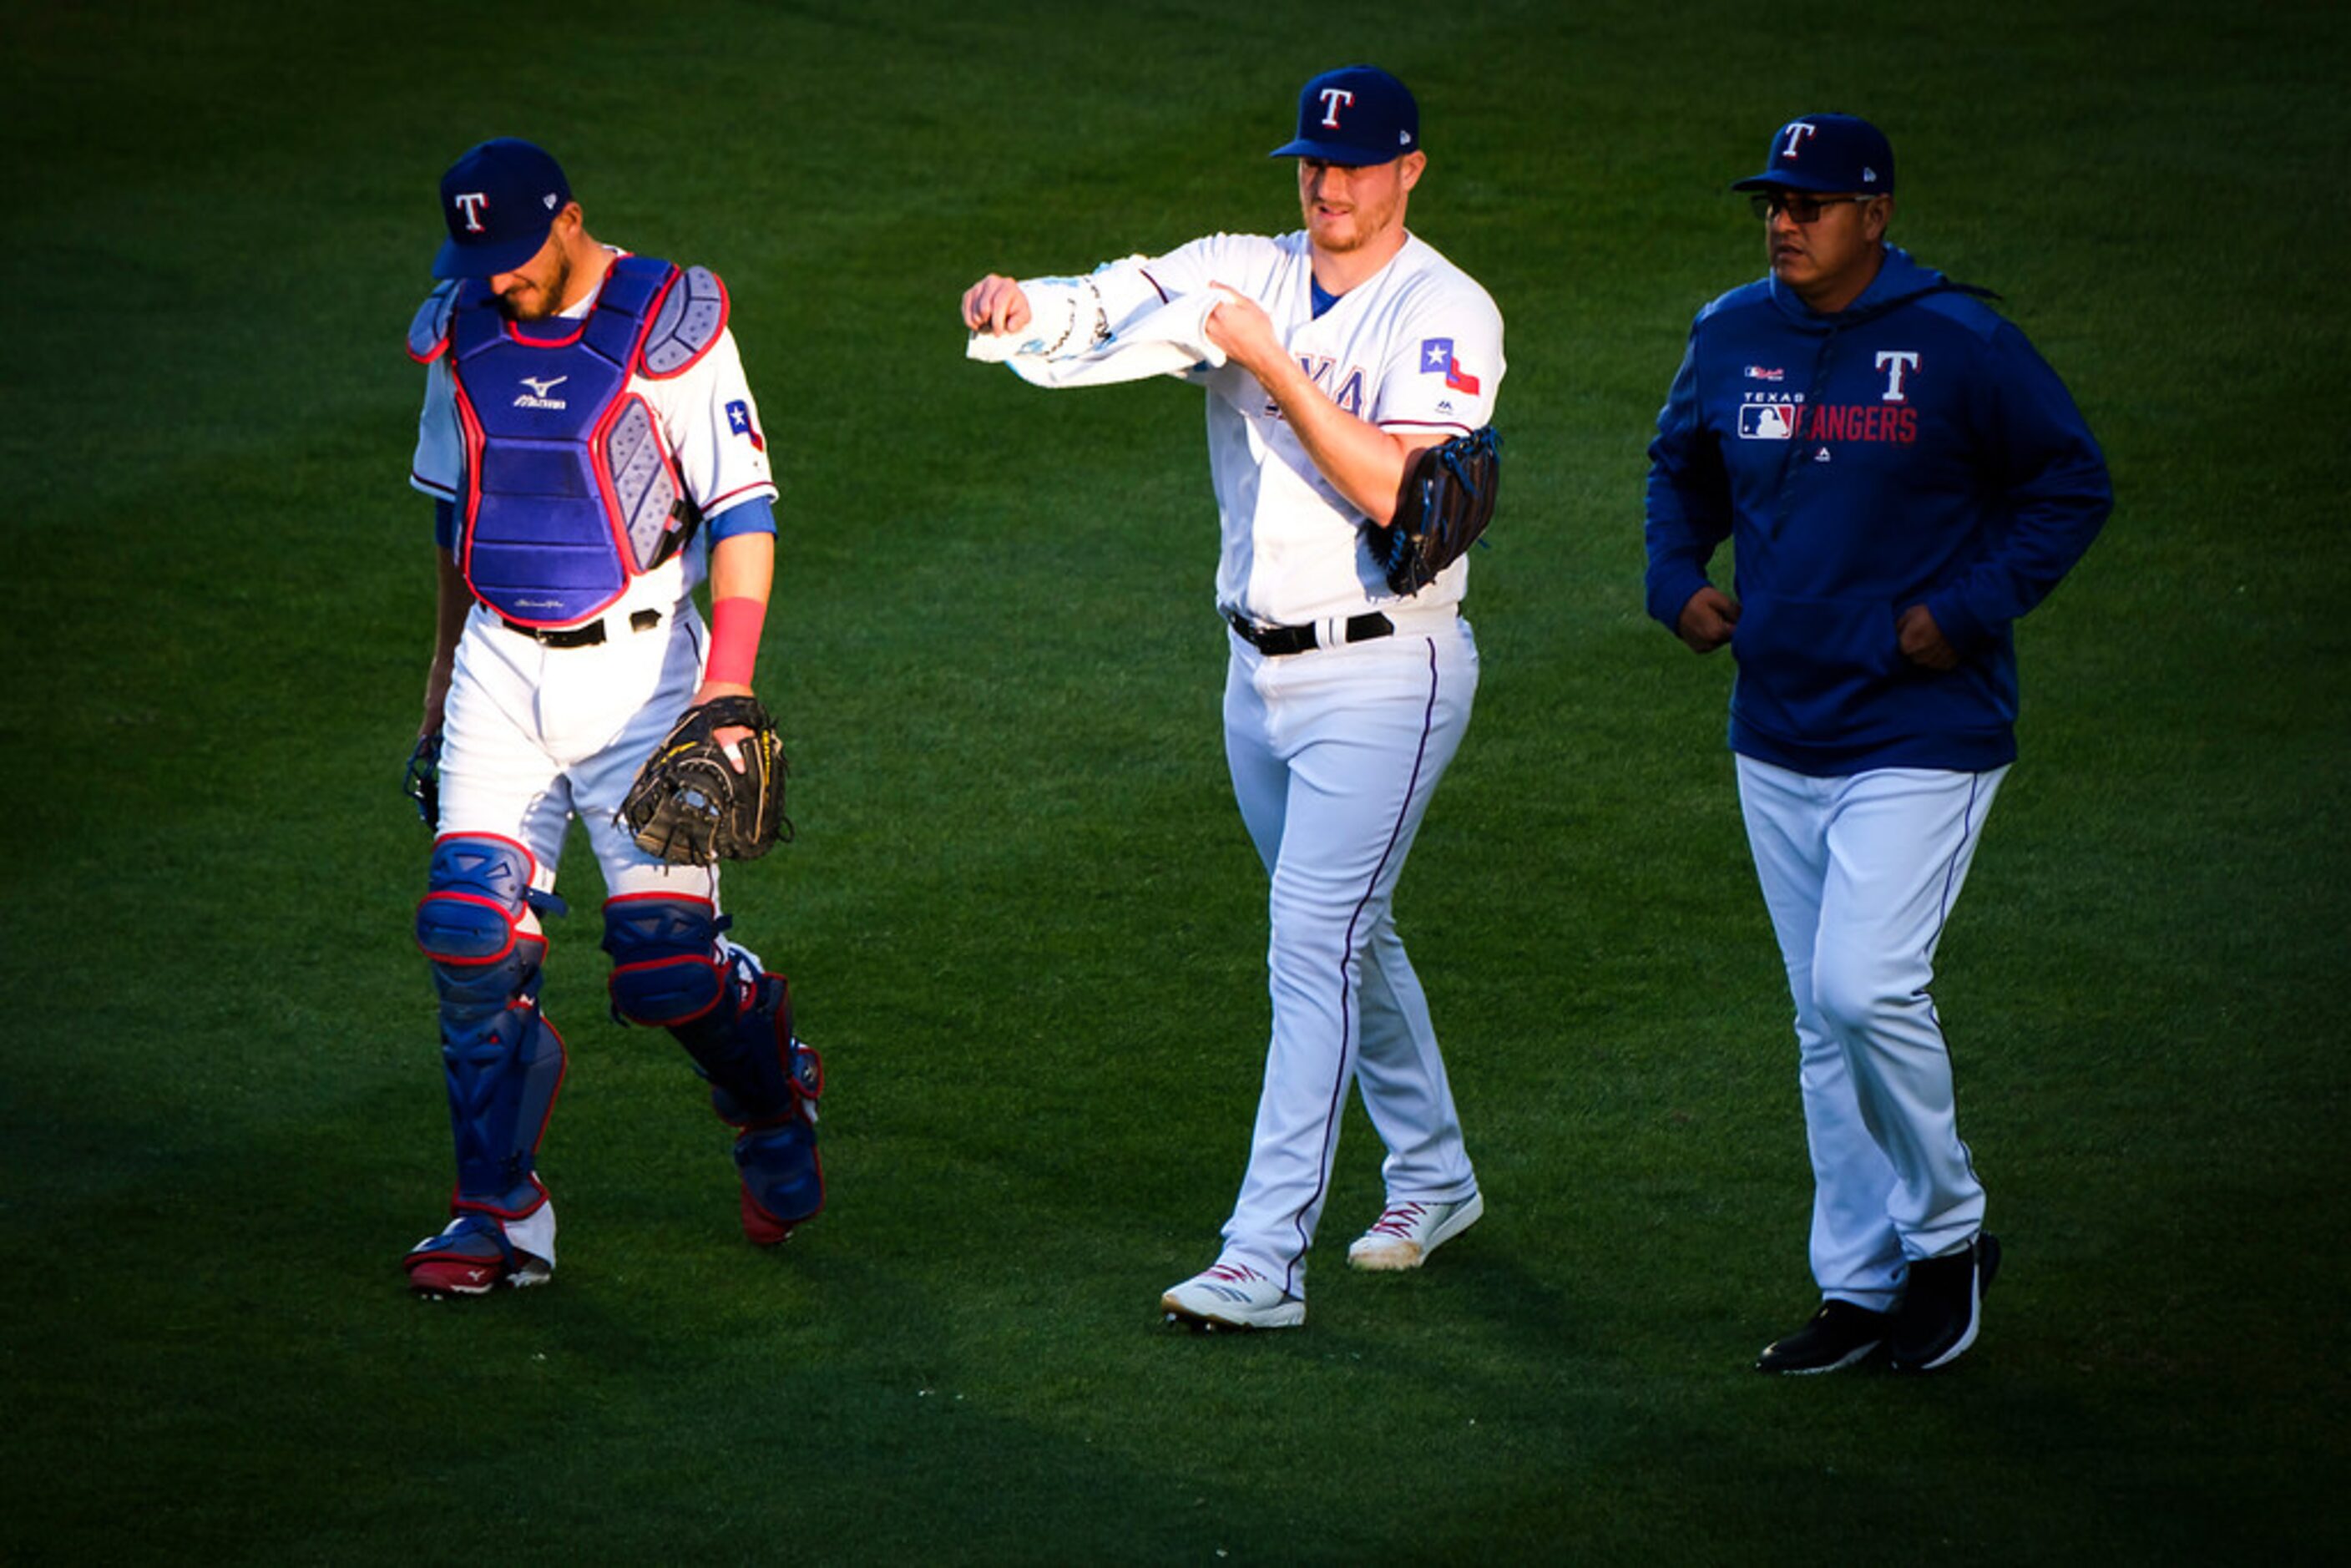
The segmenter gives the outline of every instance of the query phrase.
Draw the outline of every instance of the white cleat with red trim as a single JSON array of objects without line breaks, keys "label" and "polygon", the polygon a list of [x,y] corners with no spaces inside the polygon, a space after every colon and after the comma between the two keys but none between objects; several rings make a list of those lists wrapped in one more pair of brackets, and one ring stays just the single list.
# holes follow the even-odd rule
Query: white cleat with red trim
[{"label": "white cleat with red trim", "polygon": [[1167,1290],[1161,1301],[1167,1321],[1207,1331],[1284,1328],[1302,1325],[1306,1307],[1301,1297],[1284,1293],[1277,1283],[1246,1264],[1219,1261],[1217,1265]]},{"label": "white cleat with red trim", "polygon": [[1417,1202],[1391,1203],[1378,1218],[1348,1249],[1348,1262],[1360,1270],[1401,1270],[1421,1267],[1429,1253],[1475,1223],[1484,1214],[1482,1194],[1475,1193],[1458,1202]]}]

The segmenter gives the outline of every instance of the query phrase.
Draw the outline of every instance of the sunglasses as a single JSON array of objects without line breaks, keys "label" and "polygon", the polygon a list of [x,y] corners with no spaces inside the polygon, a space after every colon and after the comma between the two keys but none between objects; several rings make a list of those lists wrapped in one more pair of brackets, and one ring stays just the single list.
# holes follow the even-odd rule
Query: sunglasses
[{"label": "sunglasses", "polygon": [[1876,198],[1867,193],[1828,195],[1824,196],[1790,191],[1753,192],[1749,198],[1751,209],[1756,218],[1767,220],[1783,212],[1797,225],[1810,225],[1820,217],[1824,207],[1844,203],[1861,204]]}]

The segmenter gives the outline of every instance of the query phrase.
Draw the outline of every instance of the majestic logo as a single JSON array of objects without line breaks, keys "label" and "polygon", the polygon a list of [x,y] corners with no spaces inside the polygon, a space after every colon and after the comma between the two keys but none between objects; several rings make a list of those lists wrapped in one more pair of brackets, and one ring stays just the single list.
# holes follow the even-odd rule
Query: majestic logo
[{"label": "majestic logo", "polygon": [[455,194],[452,199],[455,204],[462,213],[467,233],[477,234],[486,232],[480,219],[480,214],[487,204],[486,193],[478,192]]},{"label": "majestic logo", "polygon": [[525,376],[518,379],[529,391],[514,400],[513,407],[561,411],[569,406],[564,400],[552,398],[549,395],[554,388],[568,381],[568,375],[542,380]]},{"label": "majestic logo", "polygon": [[1454,340],[1450,338],[1430,338],[1423,340],[1420,350],[1420,371],[1425,374],[1444,372],[1446,385],[1454,390],[1474,394],[1479,391],[1480,380],[1463,366],[1455,355]]},{"label": "majestic logo", "polygon": [[1920,355],[1915,351],[1879,351],[1875,357],[1876,368],[1887,371],[1887,384],[1880,401],[1899,402],[1907,401],[1902,388],[1905,371],[1917,369],[1920,363]]},{"label": "majestic logo", "polygon": [[1785,373],[1783,369],[1764,367],[1757,364],[1750,364],[1744,368],[1744,375],[1746,379],[1774,382],[1783,382]]},{"label": "majestic logo", "polygon": [[1798,121],[1782,128],[1786,140],[1778,155],[1779,161],[1794,162],[1798,160],[1802,142],[1804,138],[1816,134],[1817,128],[1810,122]]},{"label": "majestic logo", "polygon": [[1355,97],[1352,90],[1337,88],[1327,88],[1321,90],[1319,95],[1324,102],[1325,111],[1322,125],[1326,128],[1335,129],[1340,127],[1339,110],[1343,107],[1352,107]]}]

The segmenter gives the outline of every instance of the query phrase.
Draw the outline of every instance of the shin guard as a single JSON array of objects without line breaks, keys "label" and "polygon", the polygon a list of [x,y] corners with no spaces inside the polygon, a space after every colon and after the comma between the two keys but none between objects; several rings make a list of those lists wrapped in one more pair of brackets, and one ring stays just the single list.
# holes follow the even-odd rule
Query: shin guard
[{"label": "shin guard", "polygon": [[417,908],[416,938],[432,967],[440,998],[440,1029],[457,1166],[455,1209],[516,1220],[541,1207],[547,1196],[535,1173],[535,1156],[564,1072],[563,1041],[538,1009],[538,996],[546,940],[517,927],[529,901],[532,858],[519,843],[486,835],[451,834],[436,842],[425,895]]},{"label": "shin guard", "polygon": [[611,988],[615,1015],[625,1021],[668,1027],[710,1085],[714,1111],[738,1132],[735,1154],[743,1182],[743,1222],[747,1234],[761,1245],[779,1241],[823,1207],[823,1180],[815,1141],[816,1103],[823,1085],[818,1053],[791,1035],[789,985],[782,977],[762,971],[753,955],[721,937],[724,924],[708,900],[653,894],[624,895],[607,901],[604,946],[614,961]]}]

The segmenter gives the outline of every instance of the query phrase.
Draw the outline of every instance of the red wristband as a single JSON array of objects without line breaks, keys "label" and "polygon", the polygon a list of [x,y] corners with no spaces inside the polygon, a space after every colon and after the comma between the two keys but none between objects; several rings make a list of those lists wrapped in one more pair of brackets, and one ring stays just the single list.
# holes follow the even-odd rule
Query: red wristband
[{"label": "red wristband", "polygon": [[751,685],[767,606],[761,600],[737,596],[715,601],[712,612],[712,639],[705,674],[705,682]]}]

